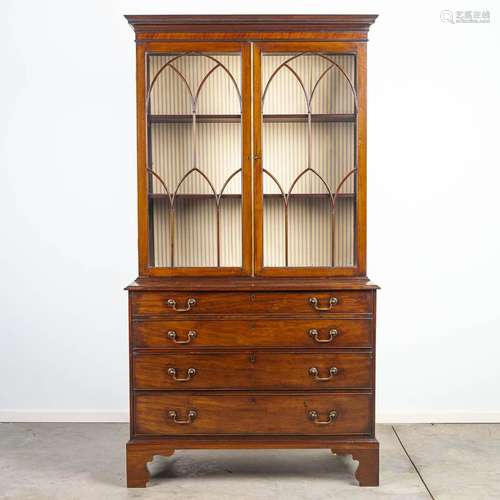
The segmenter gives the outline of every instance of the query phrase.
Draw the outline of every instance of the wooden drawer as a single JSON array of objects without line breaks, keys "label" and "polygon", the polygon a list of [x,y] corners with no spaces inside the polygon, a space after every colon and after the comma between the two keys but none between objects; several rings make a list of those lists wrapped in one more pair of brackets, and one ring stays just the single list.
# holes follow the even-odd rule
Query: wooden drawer
[{"label": "wooden drawer", "polygon": [[236,320],[136,320],[133,324],[133,347],[189,349],[203,347],[277,347],[324,348],[368,348],[372,346],[371,337],[371,320],[325,319],[291,320],[268,319],[264,320],[258,319],[248,321]]},{"label": "wooden drawer", "polygon": [[[305,393],[279,394],[231,394],[211,395],[196,393],[187,394],[183,393],[140,393],[135,396],[135,435],[191,435],[195,434],[312,435],[348,435],[371,434],[370,416],[371,394],[338,394],[326,393],[313,395]],[[330,423],[319,424],[313,420]],[[335,410],[336,415],[329,416]],[[181,422],[174,422],[174,418]]]},{"label": "wooden drawer", "polygon": [[251,352],[225,353],[204,353],[197,352],[182,354],[155,354],[143,353],[134,355],[134,389],[180,390],[207,389],[363,389],[371,387],[371,375],[372,357],[370,353],[344,353],[338,354]]},{"label": "wooden drawer", "polygon": [[[373,308],[372,291],[344,291],[327,292],[257,292],[253,293],[245,292],[221,292],[217,293],[203,292],[134,292],[132,300],[132,312],[133,316],[150,315],[164,315],[178,318],[188,315],[222,315],[253,314],[266,315],[270,314],[293,315],[329,315],[337,313],[371,313]],[[310,301],[316,298],[316,304]]]}]

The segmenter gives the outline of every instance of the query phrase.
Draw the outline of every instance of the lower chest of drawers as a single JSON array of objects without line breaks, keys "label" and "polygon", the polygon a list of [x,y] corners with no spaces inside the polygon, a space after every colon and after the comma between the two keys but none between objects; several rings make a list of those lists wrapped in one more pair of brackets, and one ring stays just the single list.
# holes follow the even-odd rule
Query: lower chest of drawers
[{"label": "lower chest of drawers", "polygon": [[374,294],[370,291],[262,293],[141,292],[131,295],[131,372],[132,434],[138,436],[234,434],[331,435],[373,435],[374,353]]}]

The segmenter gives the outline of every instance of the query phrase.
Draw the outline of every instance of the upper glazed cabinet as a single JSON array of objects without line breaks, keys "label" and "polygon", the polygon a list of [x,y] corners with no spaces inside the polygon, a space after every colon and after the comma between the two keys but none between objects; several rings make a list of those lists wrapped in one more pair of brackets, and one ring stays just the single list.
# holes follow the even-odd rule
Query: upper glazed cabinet
[{"label": "upper glazed cabinet", "polygon": [[365,138],[366,126],[365,45],[354,42],[157,42],[138,48],[139,226],[140,276],[197,275],[286,275],[365,276],[366,207]]}]

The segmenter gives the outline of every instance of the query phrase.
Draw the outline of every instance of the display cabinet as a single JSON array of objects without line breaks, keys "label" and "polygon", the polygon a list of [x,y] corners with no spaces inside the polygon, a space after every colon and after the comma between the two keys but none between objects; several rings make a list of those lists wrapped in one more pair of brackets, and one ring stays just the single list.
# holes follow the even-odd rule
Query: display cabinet
[{"label": "display cabinet", "polygon": [[177,449],[216,448],[329,448],[335,453],[349,453],[360,463],[356,474],[361,485],[378,485],[378,443],[374,436],[375,360],[375,286],[366,275],[366,35],[376,16],[125,16],[136,32],[139,276],[129,287],[131,438],[127,446],[128,486],[144,486],[149,478],[147,464],[156,455],[170,455]]}]

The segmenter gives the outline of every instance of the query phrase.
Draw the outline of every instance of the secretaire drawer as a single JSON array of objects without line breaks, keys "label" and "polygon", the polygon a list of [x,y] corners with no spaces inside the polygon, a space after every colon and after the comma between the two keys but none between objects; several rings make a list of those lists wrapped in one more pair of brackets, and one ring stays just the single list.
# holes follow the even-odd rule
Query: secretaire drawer
[{"label": "secretaire drawer", "polygon": [[181,320],[174,318],[155,320],[134,320],[132,327],[133,347],[189,349],[194,348],[225,347],[289,347],[312,348],[368,348],[372,346],[371,324],[373,320],[363,319],[326,319],[314,318],[305,320],[283,319],[253,319],[244,321],[231,319],[221,320],[206,319]]},{"label": "secretaire drawer", "polygon": [[195,352],[178,354],[152,353],[134,354],[134,388],[139,390],[248,389],[371,389],[372,355],[369,353],[339,353],[341,354],[254,352],[249,351],[234,353],[211,353]]},{"label": "secretaire drawer", "polygon": [[187,315],[224,315],[245,314],[318,315],[329,315],[337,313],[371,313],[373,308],[372,291],[347,291],[343,290],[328,292],[234,292],[221,292],[217,293],[203,292],[134,292],[132,298],[132,315],[166,315],[174,317],[181,317]]},{"label": "secretaire drawer", "polygon": [[267,434],[296,435],[356,435],[371,433],[370,415],[371,394],[322,394],[318,395],[304,394],[228,394],[214,395],[168,393],[170,394],[140,393],[135,396],[135,435],[142,435],[246,434],[263,435]]}]

